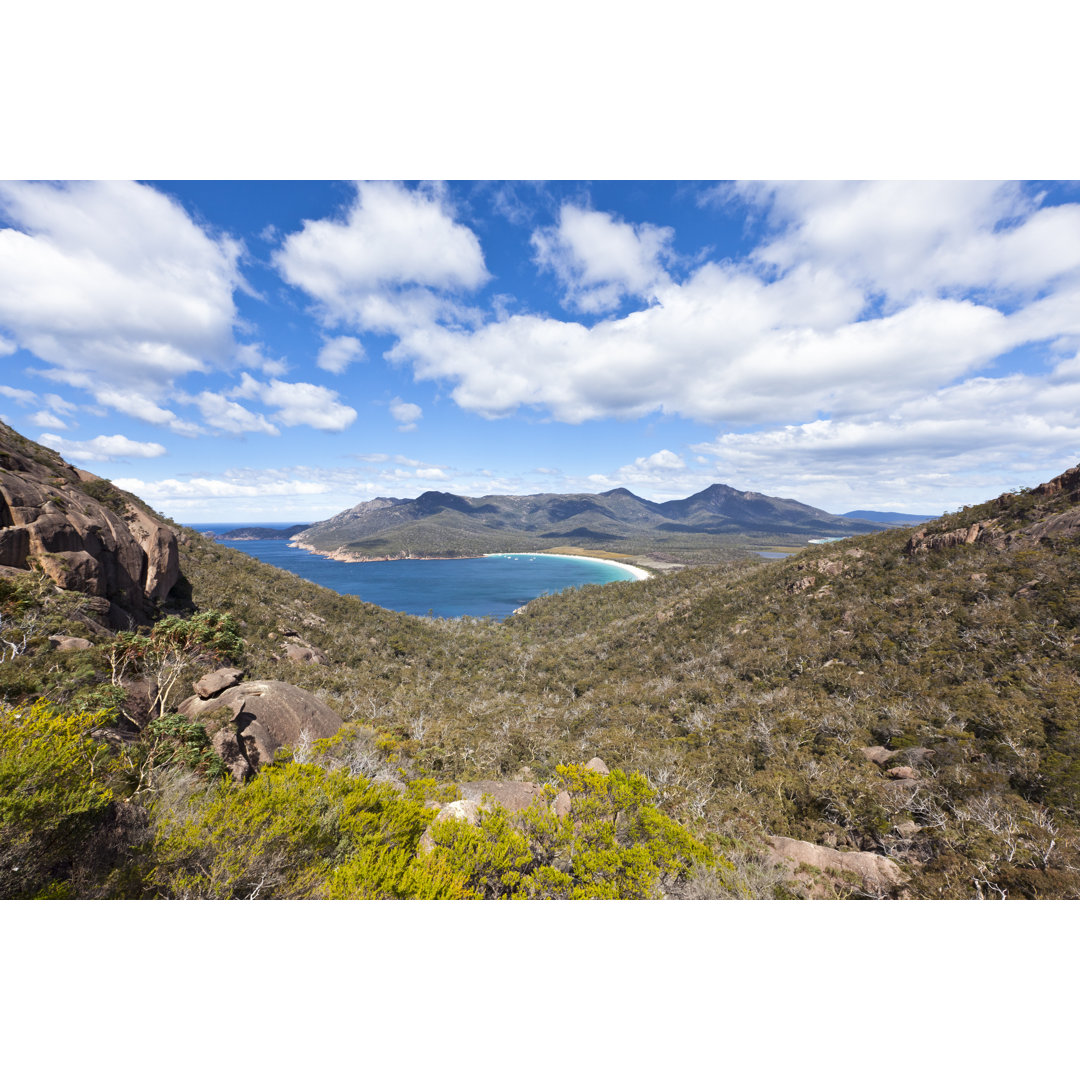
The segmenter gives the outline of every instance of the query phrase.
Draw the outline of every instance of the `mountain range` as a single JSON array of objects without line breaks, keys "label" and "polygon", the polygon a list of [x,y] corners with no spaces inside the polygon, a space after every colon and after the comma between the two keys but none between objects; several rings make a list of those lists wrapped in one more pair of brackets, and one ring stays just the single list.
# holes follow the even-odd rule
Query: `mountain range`
[{"label": "mountain range", "polygon": [[362,557],[404,552],[417,556],[541,549],[568,542],[664,546],[692,541],[714,544],[718,538],[806,542],[808,538],[872,532],[889,527],[883,523],[831,514],[807,504],[715,484],[687,498],[658,502],[647,500],[622,487],[599,493],[465,496],[431,490],[414,499],[379,498],[364,502],[295,534],[294,539],[306,548],[346,556]]}]

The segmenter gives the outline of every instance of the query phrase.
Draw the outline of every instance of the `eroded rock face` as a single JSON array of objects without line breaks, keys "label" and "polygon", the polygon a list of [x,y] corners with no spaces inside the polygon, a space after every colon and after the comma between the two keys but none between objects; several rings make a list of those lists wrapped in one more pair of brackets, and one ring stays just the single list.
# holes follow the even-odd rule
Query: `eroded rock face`
[{"label": "eroded rock face", "polygon": [[[158,521],[94,474],[71,467],[53,452],[21,438],[11,429],[0,423],[0,565],[21,571],[39,568],[61,588],[108,600],[111,604],[109,619],[115,626],[147,621],[156,601],[163,600],[180,576],[176,531]],[[108,507],[99,498],[109,499]]]},{"label": "eroded rock face", "polygon": [[255,773],[261,765],[271,763],[278,748],[298,745],[305,733],[312,739],[326,738],[335,734],[344,722],[337,714],[313,695],[291,684],[274,680],[243,682],[229,687],[211,698],[190,697],[179,705],[178,711],[194,720],[222,710],[207,728],[215,749],[229,765],[236,779],[246,779]]},{"label": "eroded rock face", "polygon": [[977,543],[1000,542],[1003,537],[1002,531],[996,527],[997,523],[995,519],[990,519],[975,523],[968,527],[944,532],[930,533],[925,529],[920,529],[913,533],[905,549],[907,554],[912,554]]},{"label": "eroded rock face", "polygon": [[[1005,493],[994,500],[995,508],[1002,511],[1001,517],[990,518],[963,528],[942,532],[922,528],[911,534],[905,552],[912,554],[970,544],[985,544],[1000,550],[1028,546],[1053,537],[1069,537],[1080,533],[1080,471],[1080,466],[1076,466],[1049,481],[1034,488],[1027,494],[1035,498],[1035,505],[1017,502],[1027,497],[1023,494]],[[1026,523],[1016,527],[1016,517]]]}]

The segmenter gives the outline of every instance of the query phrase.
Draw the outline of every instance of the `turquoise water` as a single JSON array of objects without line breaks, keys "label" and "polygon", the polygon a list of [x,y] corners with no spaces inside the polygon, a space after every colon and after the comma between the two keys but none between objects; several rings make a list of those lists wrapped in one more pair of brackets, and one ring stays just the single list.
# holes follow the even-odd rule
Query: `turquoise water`
[{"label": "turquoise water", "polygon": [[[410,614],[454,618],[466,615],[501,620],[535,597],[573,587],[633,579],[633,573],[621,567],[583,559],[544,555],[502,555],[450,560],[401,560],[343,564],[290,546],[283,540],[218,541],[339,593],[356,596],[383,607]],[[195,524],[194,529],[222,533],[242,526],[233,523]],[[282,527],[292,522],[267,526]]]}]

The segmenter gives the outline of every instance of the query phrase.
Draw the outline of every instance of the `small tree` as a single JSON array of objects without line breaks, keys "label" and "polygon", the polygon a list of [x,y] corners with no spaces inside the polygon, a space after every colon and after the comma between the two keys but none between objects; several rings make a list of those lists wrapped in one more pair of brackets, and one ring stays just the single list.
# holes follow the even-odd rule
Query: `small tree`
[{"label": "small tree", "polygon": [[137,674],[147,677],[154,688],[150,708],[150,718],[160,717],[168,711],[170,696],[183,675],[197,664],[218,663],[238,659],[243,649],[243,641],[239,634],[239,628],[232,616],[208,610],[186,619],[171,615],[157,623],[148,635],[137,632],[118,632],[110,656],[113,685],[120,685],[125,678]]}]

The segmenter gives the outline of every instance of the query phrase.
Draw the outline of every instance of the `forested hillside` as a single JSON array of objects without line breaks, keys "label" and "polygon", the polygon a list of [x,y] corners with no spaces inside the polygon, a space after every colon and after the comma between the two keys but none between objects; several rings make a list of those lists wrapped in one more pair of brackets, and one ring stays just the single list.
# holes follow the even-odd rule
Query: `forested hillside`
[{"label": "forested hillside", "polygon": [[[0,578],[3,654],[0,664],[0,890],[4,896],[545,896],[1059,898],[1080,896],[1079,472],[930,523],[827,545],[772,563],[743,560],[540,598],[504,623],[411,618],[329,592],[177,526],[180,576],[148,625],[117,631],[101,623],[93,598],[58,586],[33,565]],[[307,691],[346,722],[328,741],[296,740],[238,780],[220,751],[226,717],[194,720],[178,711],[193,682],[225,664],[248,680],[284,682]],[[529,808],[475,803],[486,792],[536,792]]]},{"label": "forested hillside", "polygon": [[538,551],[569,543],[605,544],[622,553],[640,555],[654,549],[698,563],[704,551],[708,562],[738,543],[804,543],[809,538],[871,532],[886,526],[834,515],[802,503],[715,484],[686,498],[656,504],[620,487],[603,493],[496,495],[472,498],[431,490],[414,499],[379,498],[365,502],[298,532],[295,539],[303,546],[347,559],[408,555],[421,557],[470,555],[515,550]]}]

